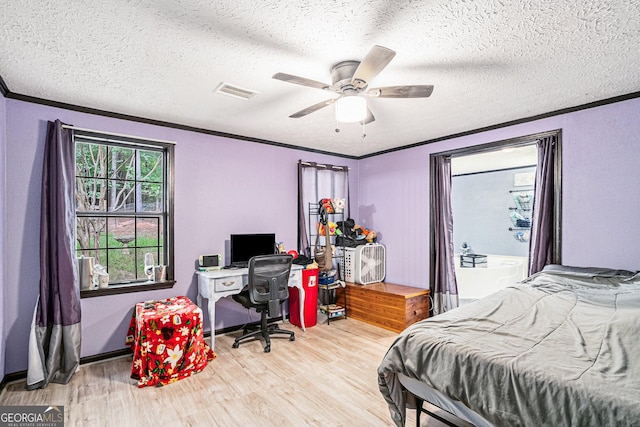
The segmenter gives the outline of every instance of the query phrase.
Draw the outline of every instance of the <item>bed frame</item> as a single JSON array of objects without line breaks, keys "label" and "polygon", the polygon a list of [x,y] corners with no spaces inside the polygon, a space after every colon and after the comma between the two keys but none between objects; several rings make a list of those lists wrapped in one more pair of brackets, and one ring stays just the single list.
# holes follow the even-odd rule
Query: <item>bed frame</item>
[{"label": "bed frame", "polygon": [[487,420],[460,402],[451,399],[442,393],[415,379],[399,374],[398,378],[403,389],[415,399],[416,413],[416,427],[420,427],[420,419],[422,412],[451,427],[486,427],[493,426]]},{"label": "bed frame", "polygon": [[[412,393],[416,402],[416,427],[421,427],[420,419],[422,412],[433,418],[451,427],[475,427],[474,425],[457,417],[453,414],[438,407],[429,402],[422,399]],[[423,406],[426,402],[428,409]]]}]

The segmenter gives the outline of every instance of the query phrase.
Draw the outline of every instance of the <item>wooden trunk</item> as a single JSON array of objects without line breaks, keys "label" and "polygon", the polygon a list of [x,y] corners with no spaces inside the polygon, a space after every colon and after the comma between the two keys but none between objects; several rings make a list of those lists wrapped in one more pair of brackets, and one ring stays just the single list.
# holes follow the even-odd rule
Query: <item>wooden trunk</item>
[{"label": "wooden trunk", "polygon": [[[346,288],[340,288],[338,292],[338,305],[346,305],[348,317],[363,321],[392,331],[399,332],[403,330],[408,326],[420,320],[427,318],[429,313],[429,290],[425,289],[381,282],[365,285],[346,283]],[[344,295],[345,291],[347,300],[345,304]]]}]

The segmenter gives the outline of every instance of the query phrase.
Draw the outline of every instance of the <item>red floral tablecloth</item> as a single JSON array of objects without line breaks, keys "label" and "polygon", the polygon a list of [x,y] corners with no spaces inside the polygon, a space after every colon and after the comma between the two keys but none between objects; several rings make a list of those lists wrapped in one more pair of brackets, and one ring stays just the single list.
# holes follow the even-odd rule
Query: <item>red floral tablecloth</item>
[{"label": "red floral tablecloth", "polygon": [[204,341],[202,325],[202,310],[184,295],[163,300],[151,301],[136,304],[125,341],[134,351],[131,378],[138,380],[138,387],[151,386],[162,386],[190,376],[203,370],[209,361],[215,359],[216,355]]}]

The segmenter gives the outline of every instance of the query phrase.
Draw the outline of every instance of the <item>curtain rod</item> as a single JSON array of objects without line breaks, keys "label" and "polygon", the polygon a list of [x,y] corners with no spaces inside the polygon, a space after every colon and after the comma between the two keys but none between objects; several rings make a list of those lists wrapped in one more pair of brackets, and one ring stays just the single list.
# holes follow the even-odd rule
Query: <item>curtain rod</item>
[{"label": "curtain rod", "polygon": [[172,141],[143,137],[123,134],[108,132],[89,129],[77,127],[69,125],[62,125],[62,128],[80,131],[93,133],[113,136],[118,137],[135,139],[139,140],[152,142],[156,142],[175,145],[177,143],[174,141]]},{"label": "curtain rod", "polygon": [[350,168],[346,166],[338,166],[322,164],[317,163],[313,162],[308,162],[300,160],[299,163],[304,166],[314,167],[321,168],[325,168],[323,169],[329,168],[337,170],[350,170]]}]

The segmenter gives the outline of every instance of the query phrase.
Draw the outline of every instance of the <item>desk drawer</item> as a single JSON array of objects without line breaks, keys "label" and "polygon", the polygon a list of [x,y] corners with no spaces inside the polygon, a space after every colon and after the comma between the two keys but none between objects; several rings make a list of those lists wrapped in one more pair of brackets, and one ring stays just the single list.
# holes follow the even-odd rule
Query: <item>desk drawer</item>
[{"label": "desk drawer", "polygon": [[243,276],[239,275],[240,276],[236,276],[214,279],[214,286],[215,292],[222,292],[226,291],[239,290],[243,288]]}]

